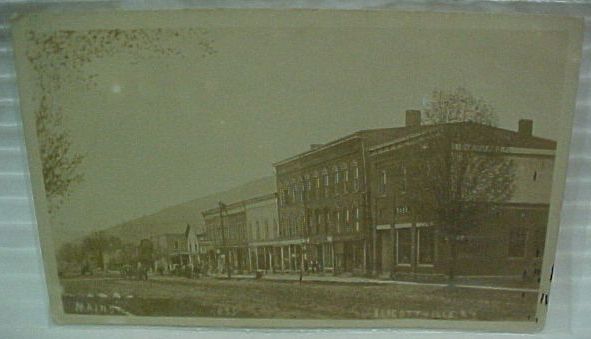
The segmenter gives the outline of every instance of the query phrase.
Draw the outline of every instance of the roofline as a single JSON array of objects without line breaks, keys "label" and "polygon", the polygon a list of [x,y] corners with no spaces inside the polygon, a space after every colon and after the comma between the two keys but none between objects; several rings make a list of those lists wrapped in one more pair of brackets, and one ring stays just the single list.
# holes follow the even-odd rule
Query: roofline
[{"label": "roofline", "polygon": [[[276,199],[278,194],[275,192],[269,193],[242,200],[225,205],[227,209],[244,208],[248,205],[267,200]],[[206,215],[215,214],[219,213],[219,207],[215,207],[217,208],[213,208],[203,211],[201,214],[205,217]]]},{"label": "roofline", "polygon": [[[433,129],[429,130],[425,129],[421,132],[412,134],[397,138],[387,142],[373,146],[369,148],[369,152],[370,156],[376,155],[380,149],[386,148],[408,140],[423,136],[424,135],[430,133]],[[508,146],[506,147],[523,150],[525,149],[540,150],[549,150],[556,151],[556,146],[551,149],[539,147],[522,147]],[[496,127],[495,126],[481,125],[489,128],[509,132],[514,133],[518,133],[517,131]],[[556,143],[556,141],[531,135],[530,138]],[[457,125],[467,123],[465,122],[455,122],[457,123],[442,124],[441,126]],[[434,126],[438,126],[436,125],[422,125],[423,127]],[[390,151],[387,150],[380,153]]]},{"label": "roofline", "polygon": [[297,160],[315,153],[325,150],[329,148],[348,141],[360,138],[359,134],[364,131],[358,131],[341,138],[337,139],[318,147],[319,148],[309,150],[298,154],[277,162],[273,163],[272,166],[275,167],[283,165],[292,161]]}]

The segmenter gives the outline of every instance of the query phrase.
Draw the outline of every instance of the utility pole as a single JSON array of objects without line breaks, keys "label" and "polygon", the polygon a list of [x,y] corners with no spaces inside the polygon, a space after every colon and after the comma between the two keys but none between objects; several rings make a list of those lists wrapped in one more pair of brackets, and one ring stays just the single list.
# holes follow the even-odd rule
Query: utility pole
[{"label": "utility pole", "polygon": [[223,215],[223,211],[224,211],[226,207],[227,206],[220,201],[219,202],[219,213],[221,230],[222,238],[222,247],[224,250],[224,262],[227,274],[228,279],[232,278],[231,277],[231,271],[229,257],[229,253],[228,249],[226,245],[225,234]]}]

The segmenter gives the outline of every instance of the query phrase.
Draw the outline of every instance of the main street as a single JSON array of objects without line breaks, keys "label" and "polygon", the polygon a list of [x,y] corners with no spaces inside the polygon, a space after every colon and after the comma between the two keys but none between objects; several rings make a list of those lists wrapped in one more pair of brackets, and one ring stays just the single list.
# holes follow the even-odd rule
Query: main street
[{"label": "main street", "polygon": [[220,279],[210,278],[190,279],[179,277],[154,277],[146,281],[130,280],[117,277],[96,277],[62,279],[65,295],[64,300],[69,306],[68,312],[93,313],[82,305],[98,303],[115,305],[129,314],[147,316],[191,316],[314,319],[354,319],[407,318],[534,321],[537,294],[518,290],[486,289],[420,284],[388,284],[280,281],[245,279]]}]

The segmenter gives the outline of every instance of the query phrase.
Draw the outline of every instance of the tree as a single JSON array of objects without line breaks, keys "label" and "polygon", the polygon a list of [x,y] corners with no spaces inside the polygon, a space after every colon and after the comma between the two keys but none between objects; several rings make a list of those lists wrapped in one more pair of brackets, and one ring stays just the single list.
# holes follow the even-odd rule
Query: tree
[{"label": "tree", "polygon": [[48,96],[43,96],[40,105],[36,114],[36,127],[44,181],[45,190],[48,201],[48,209],[50,214],[56,211],[70,194],[72,187],[83,180],[83,174],[78,170],[83,160],[83,155],[75,152],[71,149],[72,143],[68,131],[62,127],[62,115],[51,111]]},{"label": "tree", "polygon": [[404,198],[414,217],[432,221],[435,227],[446,242],[448,249],[448,276],[451,281],[455,276],[459,243],[471,229],[496,216],[503,203],[511,199],[514,189],[513,182],[515,175],[514,164],[505,154],[508,141],[504,139],[505,133],[495,127],[496,117],[492,106],[482,99],[476,98],[465,89],[459,88],[453,92],[435,91],[430,103],[422,112],[426,126],[423,141],[409,148],[405,152],[412,152],[412,156],[406,156],[401,169],[401,185],[409,186]]},{"label": "tree", "polygon": [[105,253],[113,253],[117,249],[122,249],[122,243],[120,239],[114,236],[109,236],[103,231],[99,231],[93,233],[85,238],[82,243],[82,248],[85,253],[89,256],[95,258],[97,267],[104,269],[105,267]]},{"label": "tree", "polygon": [[149,239],[142,239],[139,244],[138,249],[138,261],[142,263],[143,265],[151,267],[153,263],[154,255],[154,247],[153,242]]},{"label": "tree", "polygon": [[62,266],[65,267],[72,264],[76,265],[80,265],[84,258],[82,250],[79,244],[75,243],[64,243],[60,248],[57,254],[58,263]]},{"label": "tree", "polygon": [[84,158],[83,154],[72,149],[73,141],[62,120],[67,118],[60,106],[60,99],[69,95],[72,88],[80,88],[90,91],[97,88],[99,75],[92,72],[92,67],[87,67],[102,59],[117,56],[125,56],[130,66],[146,58],[158,57],[175,58],[195,57],[195,46],[200,59],[217,53],[212,47],[214,41],[208,38],[208,30],[193,28],[147,28],[143,29],[102,29],[80,30],[31,30],[27,32],[28,46],[26,52],[27,59],[35,77],[36,86],[32,96],[36,107],[35,113],[37,133],[49,213],[55,213],[67,199],[76,185],[82,182],[83,178],[80,166]]}]

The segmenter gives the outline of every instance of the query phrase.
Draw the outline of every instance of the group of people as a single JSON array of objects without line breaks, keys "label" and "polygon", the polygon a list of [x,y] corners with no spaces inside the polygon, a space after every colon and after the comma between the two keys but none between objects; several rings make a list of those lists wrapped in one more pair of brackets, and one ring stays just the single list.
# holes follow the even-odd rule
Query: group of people
[{"label": "group of people", "polygon": [[122,265],[120,272],[122,277],[131,279],[133,278],[137,278],[137,280],[148,280],[148,272],[150,269],[150,265],[140,262],[138,262],[135,266],[130,264]]},{"label": "group of people", "polygon": [[182,264],[169,264],[167,271],[163,265],[158,266],[156,270],[160,275],[164,275],[166,273],[173,275],[179,276],[183,276],[189,278],[197,278],[207,273],[207,265],[200,262],[195,264],[194,263]]}]

